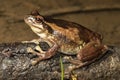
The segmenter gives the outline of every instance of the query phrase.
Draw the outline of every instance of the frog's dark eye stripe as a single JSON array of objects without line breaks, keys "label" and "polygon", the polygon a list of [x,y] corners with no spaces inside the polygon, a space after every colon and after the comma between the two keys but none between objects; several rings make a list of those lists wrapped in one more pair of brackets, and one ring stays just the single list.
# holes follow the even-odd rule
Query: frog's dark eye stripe
[{"label": "frog's dark eye stripe", "polygon": [[48,25],[44,23],[43,22],[43,27],[48,30],[48,32],[52,34],[53,33],[53,29]]}]

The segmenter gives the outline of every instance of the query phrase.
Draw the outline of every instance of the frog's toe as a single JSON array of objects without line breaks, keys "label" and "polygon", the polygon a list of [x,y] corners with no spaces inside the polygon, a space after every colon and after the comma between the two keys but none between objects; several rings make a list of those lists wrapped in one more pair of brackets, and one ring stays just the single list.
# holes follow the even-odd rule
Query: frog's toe
[{"label": "frog's toe", "polygon": [[33,52],[33,49],[30,47],[28,47],[27,50],[28,53]]},{"label": "frog's toe", "polygon": [[38,52],[43,54],[46,53],[46,52],[41,49],[40,46],[36,46],[35,48]]},{"label": "frog's toe", "polygon": [[37,44],[39,44],[40,40],[38,39],[34,39],[29,42],[31,42]]},{"label": "frog's toe", "polygon": [[33,66],[37,64],[39,62],[35,60],[31,60],[31,63]]}]

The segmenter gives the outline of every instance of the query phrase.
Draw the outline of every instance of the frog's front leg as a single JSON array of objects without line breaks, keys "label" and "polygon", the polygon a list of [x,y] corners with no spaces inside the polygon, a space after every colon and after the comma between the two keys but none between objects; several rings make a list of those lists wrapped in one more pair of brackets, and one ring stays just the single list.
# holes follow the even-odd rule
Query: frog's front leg
[{"label": "frog's front leg", "polygon": [[22,41],[22,43],[34,43],[39,45],[40,42],[46,42],[50,45],[54,44],[53,43],[52,41],[49,41],[45,39],[39,38],[38,39],[34,39],[30,41]]},{"label": "frog's front leg", "polygon": [[77,65],[78,66],[73,67],[72,70],[76,68],[79,68],[92,63],[98,59],[100,59],[105,53],[108,49],[106,45],[103,45],[97,42],[93,41],[91,42],[90,42],[83,47],[77,55],[77,60],[70,60],[70,62]]},{"label": "frog's front leg", "polygon": [[31,43],[40,44],[38,43],[44,41],[40,38],[36,39],[34,39],[30,41],[22,41],[22,43]]},{"label": "frog's front leg", "polygon": [[42,51],[41,48],[37,48],[37,50],[40,52],[37,52],[32,49],[28,49],[28,53],[29,52],[33,54],[35,54],[39,57],[37,58],[36,59],[32,61],[32,65],[36,65],[39,61],[44,60],[50,58],[55,54],[59,47],[60,46],[56,43],[51,41],[52,42],[51,45],[53,42],[53,46],[49,49],[47,50],[49,51]]}]

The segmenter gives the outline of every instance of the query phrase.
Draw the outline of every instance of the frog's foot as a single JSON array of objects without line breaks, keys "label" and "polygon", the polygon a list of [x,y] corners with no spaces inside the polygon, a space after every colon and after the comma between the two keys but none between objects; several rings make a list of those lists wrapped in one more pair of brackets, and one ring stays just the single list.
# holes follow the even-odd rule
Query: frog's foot
[{"label": "frog's foot", "polygon": [[[36,46],[34,51],[31,47],[29,47],[27,48],[27,52],[30,53],[37,55],[42,54],[44,54],[46,52],[44,51],[38,46]],[[37,53],[37,51],[38,51],[38,52]]]},{"label": "frog's foot", "polygon": [[72,65],[68,67],[69,71],[70,74],[73,70],[74,70],[88,65],[94,62],[95,60],[88,61],[86,62],[82,62],[79,60],[71,60],[70,62],[76,65]]},{"label": "frog's foot", "polygon": [[[37,51],[33,50],[32,48],[28,48],[27,51],[30,53],[35,54],[39,57],[37,58],[34,60],[33,59],[31,63],[33,64],[31,65],[35,65],[42,60],[44,60],[52,57],[58,49],[60,47],[56,44],[47,51],[42,51],[40,47],[38,45],[36,48]],[[39,51],[39,52],[38,53],[38,51]]]}]

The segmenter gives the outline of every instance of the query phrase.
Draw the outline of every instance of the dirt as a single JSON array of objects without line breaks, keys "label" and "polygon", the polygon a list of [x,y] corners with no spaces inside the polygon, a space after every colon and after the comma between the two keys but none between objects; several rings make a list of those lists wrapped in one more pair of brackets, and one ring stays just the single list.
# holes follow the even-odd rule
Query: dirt
[{"label": "dirt", "polygon": [[[99,5],[108,5],[112,7],[112,5],[120,5],[120,1],[118,0],[99,0],[101,1],[95,0],[88,0],[90,1],[82,0],[11,0],[2,0],[0,4],[0,43],[7,42],[16,42],[22,41],[31,40],[35,38],[38,38],[24,22],[23,20],[25,15],[29,14],[33,9],[39,9],[39,12],[50,11],[48,10],[57,9],[74,6],[93,6],[95,7]],[[62,15],[56,16],[53,17],[56,18],[67,20],[78,23],[103,35],[104,37],[104,38],[103,42],[108,45],[120,45],[120,24],[120,9],[118,10],[114,10],[107,10],[84,12],[70,13]],[[43,13],[42,15],[44,15]]]}]

